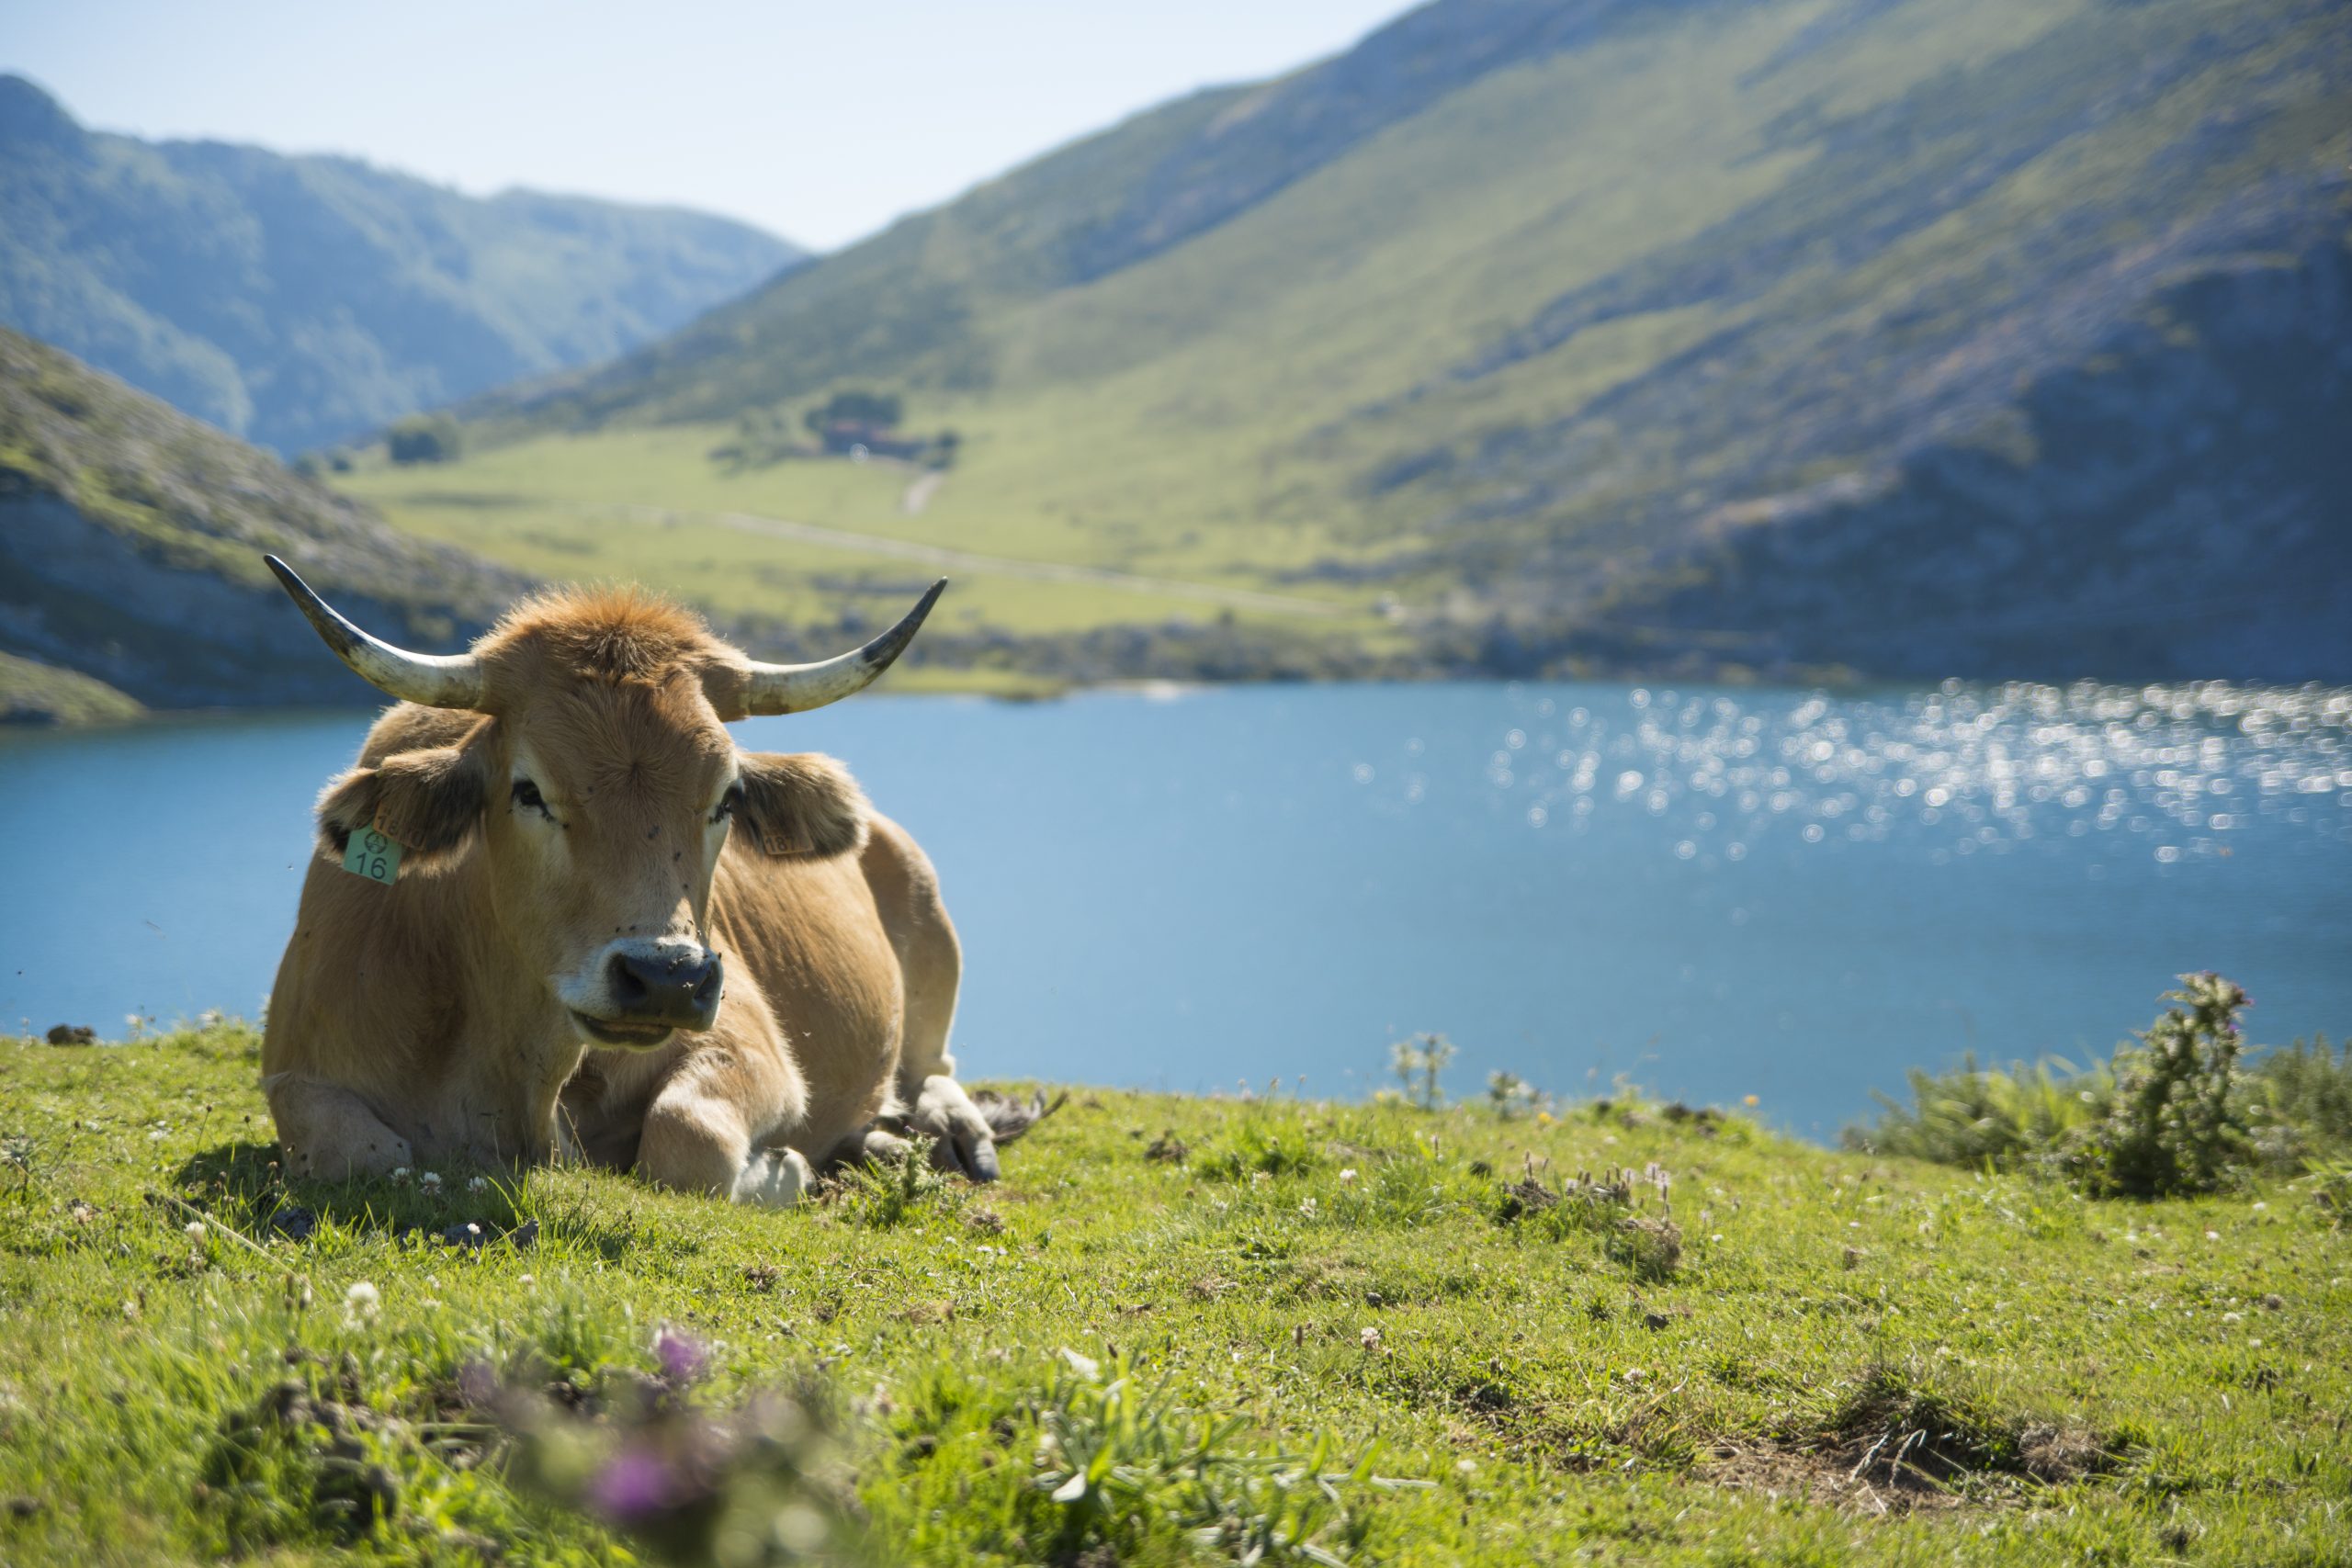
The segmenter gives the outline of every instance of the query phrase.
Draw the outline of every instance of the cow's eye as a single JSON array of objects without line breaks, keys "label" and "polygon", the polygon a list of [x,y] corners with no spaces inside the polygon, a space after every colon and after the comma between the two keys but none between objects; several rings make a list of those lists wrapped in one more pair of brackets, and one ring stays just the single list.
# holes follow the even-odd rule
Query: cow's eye
[{"label": "cow's eye", "polygon": [[723,822],[735,816],[743,804],[744,793],[741,784],[733,784],[724,793],[713,810],[710,819],[714,824]]},{"label": "cow's eye", "polygon": [[510,795],[514,806],[518,810],[535,810],[551,821],[553,818],[538,788],[533,781],[526,778],[514,780]]}]

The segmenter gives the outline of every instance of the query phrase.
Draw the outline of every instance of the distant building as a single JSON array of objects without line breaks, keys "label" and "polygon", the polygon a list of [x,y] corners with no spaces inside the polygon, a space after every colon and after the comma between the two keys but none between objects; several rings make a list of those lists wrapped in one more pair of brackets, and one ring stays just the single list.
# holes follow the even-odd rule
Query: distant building
[{"label": "distant building", "polygon": [[892,428],[857,420],[836,420],[826,423],[820,433],[822,446],[827,455],[917,459],[925,455],[929,443],[904,436]]}]

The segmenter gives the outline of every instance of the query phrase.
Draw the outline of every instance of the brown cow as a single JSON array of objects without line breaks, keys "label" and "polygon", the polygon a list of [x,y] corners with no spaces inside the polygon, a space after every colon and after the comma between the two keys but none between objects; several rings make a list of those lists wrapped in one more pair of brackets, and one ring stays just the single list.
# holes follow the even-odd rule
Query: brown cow
[{"label": "brown cow", "polygon": [[[855,652],[809,666],[761,665],[717,638],[690,613],[636,590],[557,592],[522,603],[465,655],[419,656],[386,645],[345,620],[273,557],[267,562],[337,656],[399,703],[377,720],[353,769],[331,782],[317,806],[319,848],[269,1004],[263,1078],[290,1171],[325,1176],[385,1173],[420,1162],[538,1163],[565,1149],[673,1187],[769,1204],[796,1201],[816,1165],[897,1146],[893,1129],[929,1135],[938,1163],[987,1180],[998,1175],[995,1129],[955,1081],[947,1044],[960,974],[960,950],[929,862],[906,831],[871,809],[842,765],[826,757],[740,752],[724,724],[745,716],[804,711],[855,693],[905,649],[945,584],[937,583],[897,626]],[[398,847],[351,873],[343,863],[354,834]]]}]

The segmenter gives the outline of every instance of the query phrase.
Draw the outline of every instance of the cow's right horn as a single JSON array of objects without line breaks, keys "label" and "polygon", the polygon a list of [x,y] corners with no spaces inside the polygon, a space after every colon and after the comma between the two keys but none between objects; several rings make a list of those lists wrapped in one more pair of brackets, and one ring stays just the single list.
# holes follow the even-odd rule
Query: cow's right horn
[{"label": "cow's right horn", "polygon": [[480,660],[470,653],[443,656],[413,653],[388,644],[361,629],[327,604],[279,558],[267,554],[266,562],[330,649],[354,671],[388,695],[424,705],[457,709],[478,708],[482,695],[482,677]]}]

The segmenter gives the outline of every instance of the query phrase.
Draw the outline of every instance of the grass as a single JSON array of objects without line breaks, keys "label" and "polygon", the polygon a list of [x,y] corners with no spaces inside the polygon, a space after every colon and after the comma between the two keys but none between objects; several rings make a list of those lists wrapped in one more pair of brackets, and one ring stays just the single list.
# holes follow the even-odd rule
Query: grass
[{"label": "grass", "polygon": [[[1626,1103],[1530,1111],[1081,1093],[1007,1155],[1008,1181],[989,1190],[877,1173],[793,1214],[743,1212],[573,1168],[338,1187],[287,1184],[273,1167],[251,1030],[230,1023],[107,1046],[0,1045],[0,1560],[16,1562],[611,1560],[622,1518],[648,1554],[783,1550],[737,1528],[753,1514],[837,1560],[1006,1563],[1704,1562],[2343,1562],[2352,1487],[2352,1361],[2341,1326],[2352,1306],[2340,1179],[2261,1180],[2230,1196],[2149,1203],[2088,1200],[2054,1182],[1793,1144],[1740,1116]],[[692,1451],[719,1503],[649,1511],[612,1497],[615,1443],[638,1459]]]},{"label": "grass", "polygon": [[94,678],[0,650],[0,724],[20,724],[74,726],[119,722],[141,717],[146,711],[139,702]]}]

